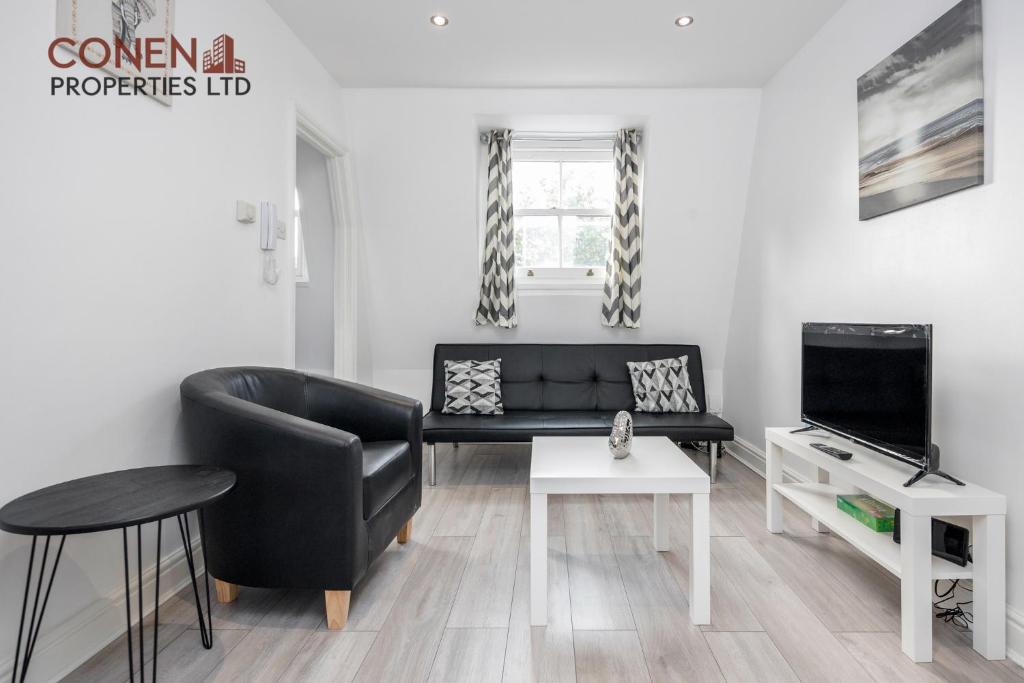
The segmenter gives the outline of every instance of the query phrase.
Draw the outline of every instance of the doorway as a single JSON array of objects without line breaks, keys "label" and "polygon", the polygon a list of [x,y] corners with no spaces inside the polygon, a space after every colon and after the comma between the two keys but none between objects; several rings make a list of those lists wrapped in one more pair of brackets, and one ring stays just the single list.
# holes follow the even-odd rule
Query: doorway
[{"label": "doorway", "polygon": [[329,376],[334,375],[334,338],[335,240],[326,157],[318,150],[298,136],[296,142],[296,185],[294,203],[292,255],[295,274],[295,365],[297,369]]},{"label": "doorway", "polygon": [[356,299],[357,271],[354,190],[349,154],[324,130],[296,107],[294,118],[293,242],[289,245],[294,262],[295,284],[291,310],[294,368],[349,380],[356,380]]}]

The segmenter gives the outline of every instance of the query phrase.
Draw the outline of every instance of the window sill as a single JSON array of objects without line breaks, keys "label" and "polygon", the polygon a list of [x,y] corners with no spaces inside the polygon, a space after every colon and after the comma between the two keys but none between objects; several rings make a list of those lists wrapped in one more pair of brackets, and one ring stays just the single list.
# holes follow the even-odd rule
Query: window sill
[{"label": "window sill", "polygon": [[590,277],[583,279],[521,277],[516,280],[517,293],[525,296],[544,295],[601,295],[603,291],[603,278]]}]

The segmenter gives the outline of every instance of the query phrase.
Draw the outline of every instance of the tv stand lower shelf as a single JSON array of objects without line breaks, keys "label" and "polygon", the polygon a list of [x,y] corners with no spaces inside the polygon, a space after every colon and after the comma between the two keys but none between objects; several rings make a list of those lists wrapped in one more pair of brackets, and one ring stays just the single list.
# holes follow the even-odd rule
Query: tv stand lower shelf
[{"label": "tv stand lower shelf", "polygon": [[[836,496],[852,492],[827,484],[801,483],[774,484],[774,489],[830,531],[841,537],[899,579],[902,571],[901,555],[901,545],[894,542],[892,533],[875,532],[836,507]],[[935,580],[944,579],[972,579],[973,565],[962,567],[945,559],[931,556],[932,576]]]},{"label": "tv stand lower shelf", "polygon": [[[901,624],[903,652],[916,662],[932,661],[932,581],[943,579],[973,579],[974,617],[973,648],[988,659],[1005,659],[1006,643],[1005,568],[1005,497],[972,484],[960,486],[934,478],[910,488],[903,487],[909,467],[849,441],[835,437],[790,433],[789,428],[766,429],[766,489],[767,529],[773,533],[783,533],[782,505],[785,498],[812,517],[812,528],[821,532],[832,531],[901,580]],[[894,543],[891,533],[876,533],[837,508],[835,498],[839,494],[864,492],[901,510],[901,544]],[[931,517],[970,517],[973,562],[964,567],[931,555]],[[812,464],[815,482],[788,483],[783,480],[783,452]],[[811,443],[826,440],[854,454],[849,461],[839,461],[811,447]],[[831,483],[832,476],[844,483],[843,487]]]}]

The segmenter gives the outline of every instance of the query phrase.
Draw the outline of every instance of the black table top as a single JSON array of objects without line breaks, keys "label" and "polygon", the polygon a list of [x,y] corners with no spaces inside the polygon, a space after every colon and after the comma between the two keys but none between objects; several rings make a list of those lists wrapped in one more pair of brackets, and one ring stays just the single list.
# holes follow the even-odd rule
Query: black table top
[{"label": "black table top", "polygon": [[41,489],[17,498],[0,508],[0,529],[12,533],[28,535],[57,535],[87,533],[121,528],[154,521],[207,506],[227,494],[235,486],[236,476],[233,472],[216,467],[195,465],[171,465],[124,470],[81,478]]}]

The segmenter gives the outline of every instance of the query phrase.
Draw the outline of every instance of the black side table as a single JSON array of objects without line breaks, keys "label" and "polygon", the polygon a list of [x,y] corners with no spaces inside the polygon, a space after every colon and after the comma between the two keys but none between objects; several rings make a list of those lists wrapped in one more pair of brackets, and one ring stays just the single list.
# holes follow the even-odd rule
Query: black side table
[{"label": "black side table", "polygon": [[[207,466],[180,465],[133,469],[81,478],[41,489],[18,498],[0,509],[0,529],[11,533],[33,536],[12,673],[12,683],[25,680],[67,535],[122,529],[128,652],[130,680],[134,682],[134,671],[128,539],[128,529],[135,526],[137,547],[138,621],[138,648],[140,681],[145,681],[141,531],[144,524],[157,522],[155,607],[154,611],[152,681],[156,681],[158,648],[161,542],[162,520],[176,517],[191,578],[203,647],[212,648],[212,622],[208,573],[206,577],[206,613],[204,617],[196,576],[188,512],[197,511],[201,547],[206,557],[203,509],[226,495],[235,485],[236,475],[228,470]],[[33,581],[39,537],[44,537],[37,578]],[[49,573],[47,567],[52,538],[60,536]],[[31,617],[25,620],[31,602]]]}]

